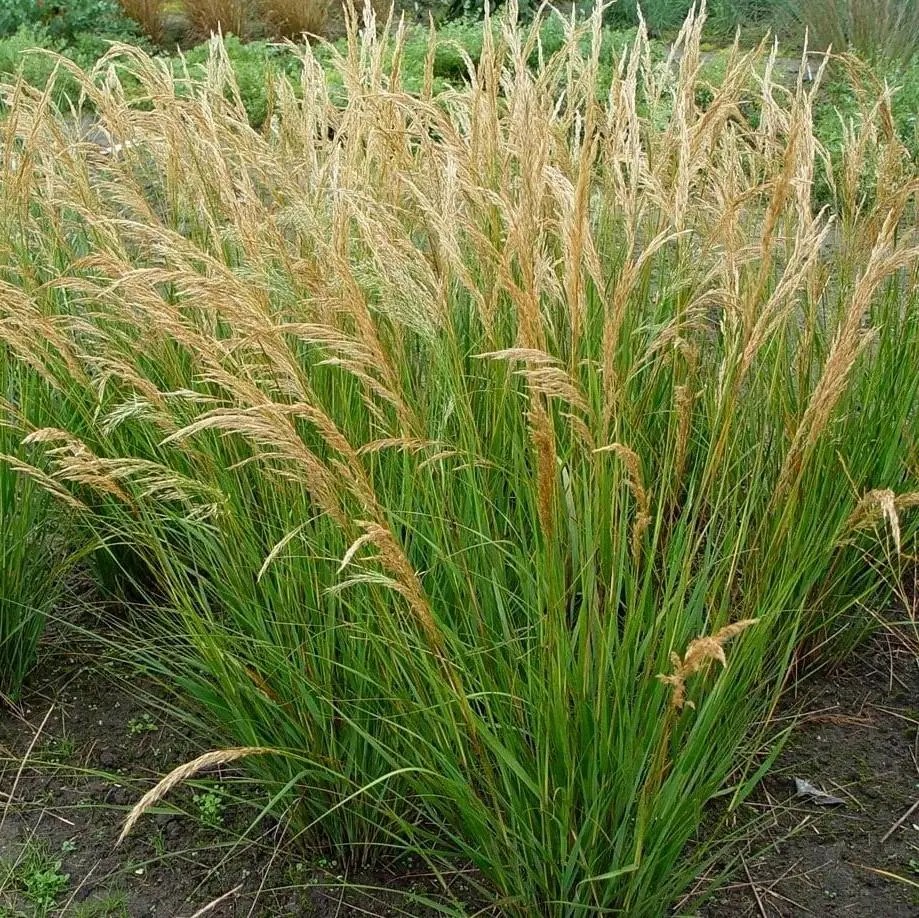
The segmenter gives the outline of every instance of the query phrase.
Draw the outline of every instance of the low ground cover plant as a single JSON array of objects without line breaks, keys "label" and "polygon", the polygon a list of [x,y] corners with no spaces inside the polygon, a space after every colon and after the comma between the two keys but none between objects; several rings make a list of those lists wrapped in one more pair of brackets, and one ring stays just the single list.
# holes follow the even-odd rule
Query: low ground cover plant
[{"label": "low ground cover plant", "polygon": [[[20,86],[11,111],[24,127],[2,207],[10,232],[0,246],[3,279],[20,292],[0,299],[0,334],[17,358],[54,386],[57,414],[31,423],[27,480],[45,486],[118,557],[140,558],[150,607],[124,633],[129,652],[223,752],[203,762],[241,761],[266,789],[296,838],[318,839],[350,864],[412,854],[474,865],[488,894],[508,915],[666,914],[713,851],[695,833],[716,796],[729,817],[763,770],[762,726],[794,661],[829,636],[861,628],[861,607],[886,603],[916,526],[919,362],[915,165],[889,125],[889,93],[860,113],[865,132],[845,137],[831,210],[814,207],[814,184],[829,162],[813,131],[816,86],[778,87],[759,51],[733,54],[700,102],[701,17],[686,21],[678,67],[661,66],[641,28],[599,92],[602,15],[564,30],[556,49],[539,54],[540,23],[519,29],[512,9],[500,30],[484,29],[481,52],[466,84],[434,92],[432,46],[420,90],[406,93],[400,81],[406,33],[378,35],[372,17],[327,64],[338,74],[334,93],[314,52],[302,47],[297,86],[281,72],[271,78],[272,118],[253,130],[223,44],[214,42],[202,78],[183,79],[141,51],[118,52],[146,105],[131,104],[117,78],[81,84],[120,149],[115,155],[72,143],[52,99]],[[758,91],[755,123],[742,114],[752,84]]]}]

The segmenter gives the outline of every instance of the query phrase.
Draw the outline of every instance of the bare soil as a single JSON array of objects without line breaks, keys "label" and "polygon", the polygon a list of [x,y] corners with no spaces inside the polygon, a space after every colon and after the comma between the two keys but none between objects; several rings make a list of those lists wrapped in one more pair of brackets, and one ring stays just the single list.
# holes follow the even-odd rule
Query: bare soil
[{"label": "bare soil", "polygon": [[[722,889],[701,913],[708,918],[783,918],[800,915],[899,918],[916,918],[919,909],[919,659],[907,646],[886,635],[879,635],[840,666],[804,683],[788,717],[798,722],[782,754],[756,794],[749,814],[763,822],[741,859],[735,882]],[[795,795],[794,778],[802,778],[845,803],[827,807]]]}]

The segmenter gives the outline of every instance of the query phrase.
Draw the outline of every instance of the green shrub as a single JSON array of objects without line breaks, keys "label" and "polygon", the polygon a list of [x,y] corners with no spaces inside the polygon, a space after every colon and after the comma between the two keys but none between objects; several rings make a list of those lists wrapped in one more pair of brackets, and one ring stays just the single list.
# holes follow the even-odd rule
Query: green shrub
[{"label": "green shrub", "polygon": [[61,105],[79,100],[80,92],[78,82],[58,57],[63,58],[86,70],[90,70],[111,47],[111,40],[88,32],[74,35],[69,44],[55,37],[46,29],[40,26],[22,26],[13,34],[5,38],[0,38],[0,80],[11,83],[21,76],[25,83],[37,89],[44,90],[54,75],[54,87],[53,96],[57,104]]},{"label": "green shrub", "polygon": [[648,0],[640,3],[636,0],[621,0],[610,6],[606,14],[607,21],[614,27],[636,26],[639,20],[639,8],[652,34],[676,30],[681,26],[693,4],[693,0]]},{"label": "green shrub", "polygon": [[12,35],[24,27],[44,31],[54,42],[69,46],[89,36],[130,41],[139,38],[138,26],[125,15],[117,0],[66,0],[59,2],[52,0],[1,0],[0,5],[0,36]]},{"label": "green shrub", "polygon": [[[44,88],[52,75],[58,67],[52,55],[61,53],[62,47],[60,43],[52,40],[46,31],[22,25],[12,36],[0,39],[0,79],[12,83],[20,74],[26,83],[37,88]],[[66,75],[61,75],[61,96],[67,92],[63,84],[67,82]],[[71,81],[68,88],[72,92],[78,91],[75,83]]]},{"label": "green shrub", "polygon": [[43,0],[0,0],[0,79],[10,81],[20,74],[27,84],[43,90],[56,70],[55,97],[60,104],[66,99],[75,101],[79,94],[76,83],[70,74],[58,66],[50,52],[61,55],[85,69],[90,69],[109,49],[113,41],[120,41],[148,47],[136,24],[125,16],[117,0],[69,0],[65,4]]}]

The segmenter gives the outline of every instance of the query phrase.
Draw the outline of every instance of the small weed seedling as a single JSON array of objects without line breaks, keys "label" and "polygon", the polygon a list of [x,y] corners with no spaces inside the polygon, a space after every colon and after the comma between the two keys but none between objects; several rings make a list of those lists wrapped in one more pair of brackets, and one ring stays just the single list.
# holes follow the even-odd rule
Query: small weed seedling
[{"label": "small weed seedling", "polygon": [[75,744],[73,739],[63,735],[62,737],[52,738],[43,746],[41,756],[44,762],[51,764],[64,764],[71,760],[75,753]]},{"label": "small weed seedling", "polygon": [[145,733],[157,732],[158,727],[149,714],[145,713],[140,718],[133,718],[128,721],[128,731],[131,736],[139,736]]},{"label": "small weed seedling", "polygon": [[194,794],[193,798],[200,822],[208,828],[217,828],[222,825],[225,805],[222,792],[216,786]]},{"label": "small weed seedling", "polygon": [[156,856],[162,858],[166,855],[167,847],[166,839],[162,829],[159,829],[151,835],[150,842]]},{"label": "small weed seedling", "polygon": [[77,907],[73,914],[75,918],[129,918],[130,914],[128,909],[126,896],[120,891],[106,895],[100,899],[84,903]]},{"label": "small weed seedling", "polygon": [[52,856],[45,845],[34,843],[29,846],[20,860],[13,870],[13,880],[15,885],[34,908],[36,916],[48,915],[54,907],[58,898],[68,886],[70,876],[62,871],[62,861]]}]

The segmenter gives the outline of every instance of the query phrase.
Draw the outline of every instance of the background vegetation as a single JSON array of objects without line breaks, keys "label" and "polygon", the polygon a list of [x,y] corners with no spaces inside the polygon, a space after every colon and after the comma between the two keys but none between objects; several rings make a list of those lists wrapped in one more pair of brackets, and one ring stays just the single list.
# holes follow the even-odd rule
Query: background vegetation
[{"label": "background vegetation", "polygon": [[[30,85],[44,89],[52,76],[56,101],[76,103],[79,91],[58,57],[90,70],[116,40],[141,46],[163,58],[178,76],[185,72],[186,63],[198,77],[209,54],[206,39],[211,32],[222,29],[243,104],[254,127],[264,124],[272,105],[267,88],[278,73],[294,76],[300,71],[296,52],[274,41],[288,37],[301,40],[304,32],[327,37],[342,54],[341,12],[323,2],[267,0],[260,4],[234,4],[234,0],[202,0],[172,5],[158,0],[83,0],[61,5],[35,0],[10,0],[0,8],[0,79],[11,83],[19,74]],[[894,129],[919,161],[919,25],[910,12],[910,0],[884,0],[880,6],[867,0],[823,0],[817,3],[791,4],[784,0],[717,0],[709,5],[703,48],[703,77],[713,83],[721,79],[730,50],[720,48],[731,43],[739,26],[745,43],[755,44],[769,28],[781,38],[782,54],[794,60],[800,53],[807,29],[812,49],[831,47],[836,52],[815,102],[817,136],[837,160],[846,130],[859,131],[857,120],[866,99],[877,98],[885,82],[896,89],[891,107]],[[412,11],[399,69],[400,85],[416,93],[423,87],[428,43],[427,14],[436,16],[438,43],[433,62],[434,89],[460,85],[468,79],[467,62],[478,63],[485,29],[478,6],[433,6]],[[604,39],[600,52],[599,92],[605,91],[620,53],[631,41],[639,21],[638,8],[632,1],[612,4],[604,13]],[[651,53],[662,61],[692,4],[687,0],[656,0],[641,7],[652,37]],[[529,63],[558,49],[564,33],[560,23],[550,17],[541,26],[541,50],[533,50]],[[316,54],[331,81],[338,80],[330,49],[318,48]],[[82,99],[82,108],[91,110],[91,102]],[[425,21],[410,26],[417,14]],[[822,187],[819,192],[825,201],[829,192]]]}]

